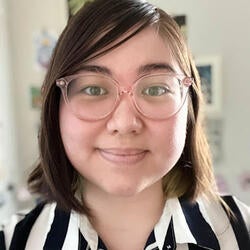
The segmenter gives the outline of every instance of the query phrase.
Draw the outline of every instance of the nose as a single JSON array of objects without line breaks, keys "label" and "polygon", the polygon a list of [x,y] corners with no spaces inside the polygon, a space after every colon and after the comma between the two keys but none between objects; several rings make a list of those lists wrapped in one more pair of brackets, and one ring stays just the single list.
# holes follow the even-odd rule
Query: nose
[{"label": "nose", "polygon": [[130,96],[128,95],[123,95],[120,100],[117,106],[111,115],[107,123],[107,129],[109,133],[114,134],[119,134],[123,135],[128,134],[139,134],[141,131],[143,127],[143,122],[140,116],[136,110],[134,106]]}]

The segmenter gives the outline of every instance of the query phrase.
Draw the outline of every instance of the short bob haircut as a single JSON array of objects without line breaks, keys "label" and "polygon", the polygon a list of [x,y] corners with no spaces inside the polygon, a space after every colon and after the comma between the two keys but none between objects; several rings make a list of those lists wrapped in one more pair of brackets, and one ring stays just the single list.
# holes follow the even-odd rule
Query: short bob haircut
[{"label": "short bob haircut", "polygon": [[145,28],[152,26],[170,47],[171,52],[184,74],[194,79],[193,85],[189,88],[188,97],[189,104],[188,111],[187,136],[183,152],[179,160],[169,173],[163,179],[163,189],[167,197],[184,197],[192,201],[202,194],[216,199],[217,195],[210,155],[205,135],[202,129],[202,118],[200,114],[200,106],[202,99],[199,76],[184,38],[177,24],[168,14],[145,1],[139,0],[94,0],[93,2],[85,4],[69,21],[61,35],[53,54],[49,68],[42,87],[42,98],[41,127],[39,138],[40,159],[37,165],[30,175],[28,181],[29,187],[31,191],[40,195],[47,202],[55,201],[62,208],[67,211],[72,209],[78,212],[88,214],[89,212],[81,192],[84,184],[83,179],[71,164],[65,152],[60,133],[59,124],[59,107],[61,92],[55,83],[56,79],[77,73],[87,61],[107,53],[122,44]]}]

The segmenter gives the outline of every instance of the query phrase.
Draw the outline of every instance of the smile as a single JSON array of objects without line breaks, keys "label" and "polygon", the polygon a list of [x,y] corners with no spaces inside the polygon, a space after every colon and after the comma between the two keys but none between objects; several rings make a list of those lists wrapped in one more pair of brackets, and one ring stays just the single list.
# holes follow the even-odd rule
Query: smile
[{"label": "smile", "polygon": [[123,149],[115,148],[105,149],[101,149],[99,148],[98,150],[101,156],[101,157],[110,162],[117,164],[124,164],[126,165],[135,164],[143,160],[148,152],[150,152],[148,150],[136,149]]}]

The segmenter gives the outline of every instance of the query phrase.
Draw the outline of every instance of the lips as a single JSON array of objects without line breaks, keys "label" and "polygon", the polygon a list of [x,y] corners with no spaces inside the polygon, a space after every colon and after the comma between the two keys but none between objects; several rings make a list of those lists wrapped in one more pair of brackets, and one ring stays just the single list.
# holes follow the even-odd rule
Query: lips
[{"label": "lips", "polygon": [[143,160],[149,151],[144,149],[128,148],[125,149],[121,148],[113,148],[103,149],[99,148],[98,150],[101,156],[101,157],[110,162],[118,164],[135,164]]}]

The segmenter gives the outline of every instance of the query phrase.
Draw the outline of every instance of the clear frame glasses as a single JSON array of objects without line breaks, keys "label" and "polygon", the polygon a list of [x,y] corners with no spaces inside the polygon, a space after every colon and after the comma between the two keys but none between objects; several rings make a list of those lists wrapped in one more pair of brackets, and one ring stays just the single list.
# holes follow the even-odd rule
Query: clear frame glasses
[{"label": "clear frame glasses", "polygon": [[186,98],[189,86],[193,84],[193,78],[184,75],[168,74],[153,74],[144,76],[135,81],[129,88],[122,88],[117,81],[106,75],[91,73],[93,74],[77,74],[69,76],[56,80],[56,84],[61,90],[66,103],[77,117],[84,120],[97,120],[105,118],[113,112],[117,106],[123,94],[127,94],[130,96],[136,110],[145,117],[152,119],[159,119],[161,120],[169,118],[179,111],[183,105]]}]

